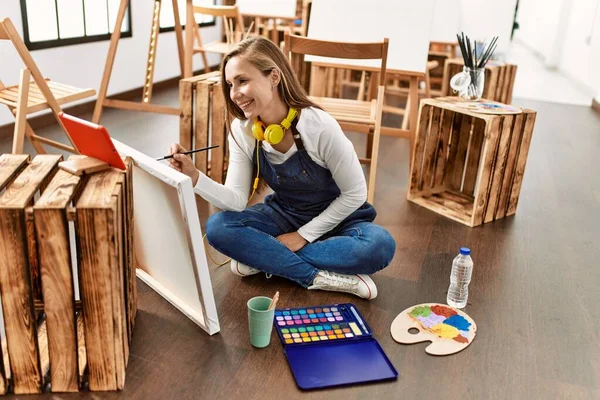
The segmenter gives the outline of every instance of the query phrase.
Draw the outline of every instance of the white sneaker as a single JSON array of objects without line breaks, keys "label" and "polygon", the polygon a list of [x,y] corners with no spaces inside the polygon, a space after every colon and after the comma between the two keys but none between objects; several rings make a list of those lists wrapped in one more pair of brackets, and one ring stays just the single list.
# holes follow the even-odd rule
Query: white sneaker
[{"label": "white sneaker", "polygon": [[261,271],[257,269],[250,267],[235,260],[231,259],[230,267],[232,272],[236,275],[243,277],[254,275],[260,273]]},{"label": "white sneaker", "polygon": [[377,287],[371,278],[367,275],[362,274],[350,275],[341,274],[329,271],[321,270],[315,277],[312,285],[307,289],[312,290],[324,290],[350,293],[369,300],[377,297]]}]

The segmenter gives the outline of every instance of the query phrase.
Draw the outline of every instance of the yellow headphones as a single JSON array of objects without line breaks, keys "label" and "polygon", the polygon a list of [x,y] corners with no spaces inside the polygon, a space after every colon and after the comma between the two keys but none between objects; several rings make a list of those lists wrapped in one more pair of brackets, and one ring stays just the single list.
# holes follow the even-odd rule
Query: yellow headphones
[{"label": "yellow headphones", "polygon": [[265,128],[265,124],[258,118],[253,122],[252,131],[255,138],[260,141],[265,141],[270,144],[273,145],[280,143],[284,137],[285,131],[290,128],[292,122],[297,115],[297,109],[290,107],[287,117],[279,124],[271,124]]}]

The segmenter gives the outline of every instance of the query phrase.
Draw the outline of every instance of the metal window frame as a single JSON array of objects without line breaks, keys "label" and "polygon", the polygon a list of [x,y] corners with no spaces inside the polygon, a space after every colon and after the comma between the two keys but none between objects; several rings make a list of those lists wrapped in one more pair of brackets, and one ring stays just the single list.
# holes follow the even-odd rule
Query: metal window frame
[{"label": "metal window frame", "polygon": [[[202,27],[215,26],[216,24],[216,19],[214,16],[212,22],[203,22],[198,24],[198,25],[201,29]],[[170,27],[162,27],[159,29],[159,33],[172,32],[176,31],[174,26]],[[181,21],[182,29],[186,28],[185,27],[185,21]],[[212,4],[215,5],[217,4],[216,0],[213,0]]]},{"label": "metal window frame", "polygon": [[[29,36],[29,25],[27,15],[27,7],[26,0],[20,0],[22,21],[23,25],[23,37],[26,47],[31,51],[79,44],[110,40],[112,33],[96,35],[84,36],[61,39],[56,39],[44,41],[32,42]],[[131,17],[132,13],[131,6],[131,0],[129,0],[129,12],[127,17],[129,26],[129,30],[121,33],[121,38],[127,38],[132,37],[132,24]],[[60,26],[58,22],[58,7],[55,0],[57,21],[57,28],[60,36]],[[83,8],[84,24],[84,31],[85,29],[85,7]]]}]

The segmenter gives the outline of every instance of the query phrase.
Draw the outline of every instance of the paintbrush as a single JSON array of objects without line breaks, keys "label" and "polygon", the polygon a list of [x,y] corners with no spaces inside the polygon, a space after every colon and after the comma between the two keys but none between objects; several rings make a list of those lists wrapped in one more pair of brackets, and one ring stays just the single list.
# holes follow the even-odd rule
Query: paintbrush
[{"label": "paintbrush", "polygon": [[279,292],[277,291],[274,296],[267,310],[270,310],[275,309],[276,304],[279,298]]},{"label": "paintbrush", "polygon": [[[214,145],[212,146],[206,147],[193,150],[185,152],[179,153],[175,153],[177,154],[181,154],[185,155],[194,153],[211,149],[219,147],[219,145]],[[172,158],[176,154],[171,154],[173,155],[168,155],[161,158],[158,158],[157,161],[166,160]]]}]

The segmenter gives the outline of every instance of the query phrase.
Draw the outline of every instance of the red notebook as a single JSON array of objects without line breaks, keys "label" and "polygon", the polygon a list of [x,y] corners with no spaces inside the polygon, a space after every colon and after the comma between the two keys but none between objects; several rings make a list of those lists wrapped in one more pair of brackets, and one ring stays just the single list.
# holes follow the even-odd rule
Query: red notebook
[{"label": "red notebook", "polygon": [[105,127],[101,125],[94,124],[85,120],[61,112],[59,116],[79,152],[84,155],[98,159],[107,163],[111,166],[126,171],[126,167],[115,147]]}]

